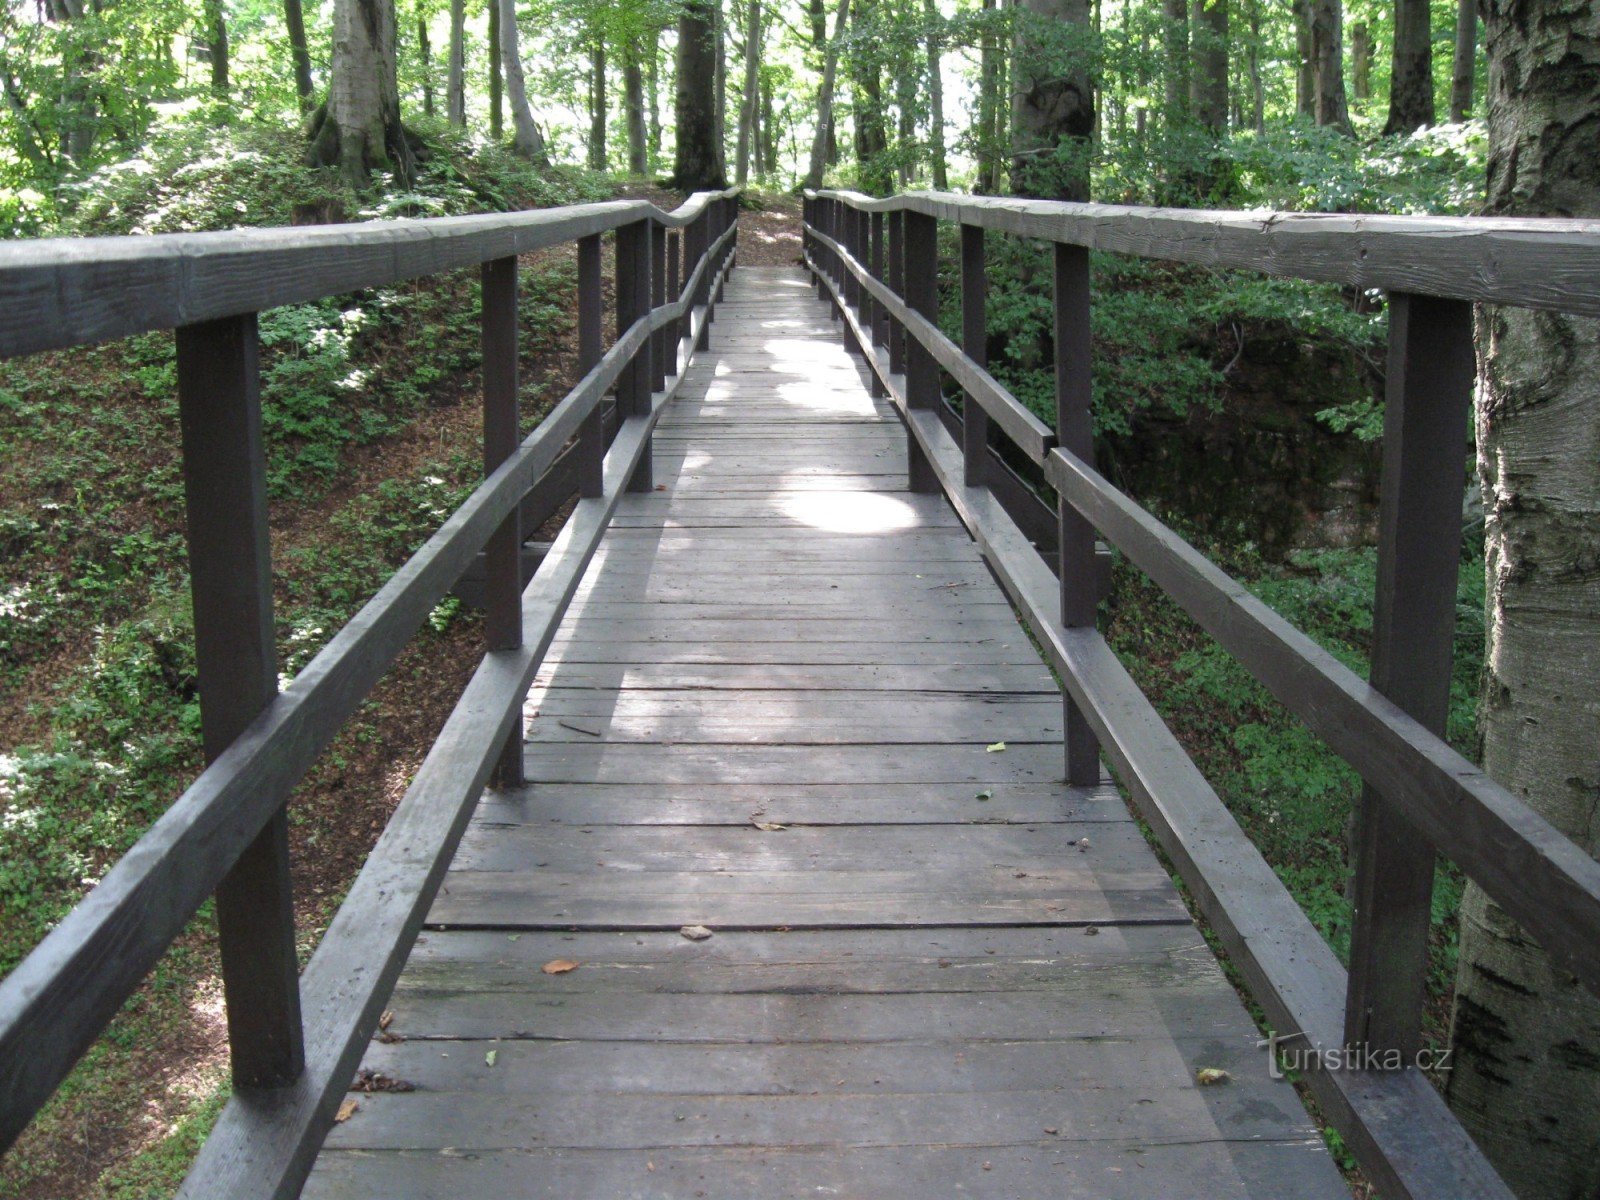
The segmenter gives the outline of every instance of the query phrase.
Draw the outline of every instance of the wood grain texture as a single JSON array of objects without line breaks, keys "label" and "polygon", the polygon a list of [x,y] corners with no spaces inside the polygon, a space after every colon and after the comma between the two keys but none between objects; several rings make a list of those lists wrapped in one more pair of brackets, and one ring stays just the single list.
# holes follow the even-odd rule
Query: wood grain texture
[{"label": "wood grain texture", "polygon": [[[1252,1026],[1126,808],[1105,783],[1070,789],[1062,778],[1060,695],[965,529],[941,498],[907,493],[904,428],[888,400],[874,400],[797,271],[743,269],[727,284],[717,336],[657,433],[656,490],[622,502],[654,526],[614,524],[601,542],[528,695],[527,787],[487,794],[467,828],[389,1007],[388,1038],[370,1045],[363,1065],[413,1090],[352,1096],[358,1108],[333,1129],[304,1195],[321,1198],[495,1195],[583,1197],[924,1196],[1179,1196],[1257,1197],[1338,1198],[1344,1187],[1291,1088],[1269,1078]],[[757,304],[786,330],[778,346],[740,315]],[[1205,1065],[1230,1070],[1233,1084],[1202,1089],[1193,1076]],[[832,377],[826,390],[789,385],[807,363]],[[765,352],[784,370],[742,369]],[[678,928],[699,923],[713,936],[692,942]]]}]

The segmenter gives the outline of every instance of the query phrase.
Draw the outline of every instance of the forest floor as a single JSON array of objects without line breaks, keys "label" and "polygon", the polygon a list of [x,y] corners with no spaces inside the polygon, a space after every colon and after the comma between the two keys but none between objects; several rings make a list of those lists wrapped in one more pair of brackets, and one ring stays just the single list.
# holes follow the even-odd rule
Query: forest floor
[{"label": "forest floor", "polygon": [[[337,464],[279,488],[270,512],[282,653],[292,673],[471,487],[481,436],[473,289],[467,276],[427,282],[447,293],[408,334],[384,329],[352,348],[348,366],[405,381],[409,401],[378,437],[336,443]],[[3,946],[8,967],[78,893],[69,866],[91,882],[192,777],[199,766],[192,723],[192,666],[174,643],[192,635],[150,615],[184,589],[181,577],[167,593],[158,588],[40,616],[25,636],[0,627],[0,800],[36,802],[29,814],[49,811],[51,786],[68,791],[61,753],[118,761],[117,736],[162,742],[161,766],[140,782],[152,793],[122,828],[97,836],[63,861],[19,879],[0,871],[0,909],[18,932]],[[208,904],[0,1165],[0,1198],[10,1200],[139,1200],[170,1195],[227,1098],[227,1038],[212,915]],[[75,488],[62,482],[85,469],[76,459],[57,460],[52,443],[71,441],[69,423],[85,419],[123,431],[98,483],[117,503],[114,534],[151,545],[149,572],[181,574],[181,523],[172,404],[152,394],[170,383],[170,335],[152,335],[156,344],[36,358],[0,383],[0,537],[10,558],[0,595],[27,616],[30,574],[49,575],[65,593],[85,575],[85,562],[109,561],[122,551],[46,528],[28,514],[67,506],[89,521],[107,514],[80,512]],[[301,962],[308,958],[478,660],[479,619],[447,600],[301,784],[289,807]],[[525,427],[530,427],[576,382],[574,253],[566,246],[523,258],[524,321],[522,363]],[[740,259],[747,264],[795,262],[799,256],[799,201],[762,196],[741,216]],[[137,661],[176,657],[154,672],[176,685],[177,699],[137,694],[153,685],[107,647],[119,634],[140,644]],[[109,685],[136,692],[123,722],[109,720],[100,697]],[[675,208],[682,194],[628,186],[619,193]],[[86,693],[96,698],[73,730],[59,716]],[[406,356],[419,339],[458,349]],[[18,860],[29,847],[6,845],[7,857]],[[51,821],[74,822],[71,810],[50,814]],[[159,369],[133,385],[151,358]],[[383,553],[358,543],[370,534]],[[140,415],[166,405],[158,419]]]}]

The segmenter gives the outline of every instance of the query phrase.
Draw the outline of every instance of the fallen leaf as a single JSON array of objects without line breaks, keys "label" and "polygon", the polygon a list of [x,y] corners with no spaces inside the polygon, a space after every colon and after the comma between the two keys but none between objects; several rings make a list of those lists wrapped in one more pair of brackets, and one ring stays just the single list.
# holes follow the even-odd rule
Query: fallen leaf
[{"label": "fallen leaf", "polygon": [[1059,1129],[1056,1127],[1045,1127],[1043,1131],[1048,1135],[1055,1136],[1059,1134]]},{"label": "fallen leaf", "polygon": [[576,961],[568,959],[554,959],[543,964],[542,969],[543,973],[550,975],[562,974],[575,970],[580,964]]},{"label": "fallen leaf", "polygon": [[993,791],[989,789],[976,793],[976,799],[980,801],[987,801],[993,799]]},{"label": "fallen leaf", "polygon": [[784,830],[788,827],[784,824],[759,820],[752,817],[752,824],[759,830],[771,832]]},{"label": "fallen leaf", "polygon": [[1230,1082],[1232,1078],[1231,1073],[1226,1070],[1218,1068],[1206,1067],[1196,1071],[1196,1082],[1202,1086],[1210,1086]]},{"label": "fallen leaf", "polygon": [[713,931],[702,925],[688,925],[680,928],[680,934],[683,938],[693,941],[703,941],[713,936]]},{"label": "fallen leaf", "polygon": [[415,1090],[415,1085],[409,1081],[388,1076],[383,1073],[364,1068],[358,1072],[350,1090],[368,1093],[381,1092],[407,1093]]},{"label": "fallen leaf", "polygon": [[1090,840],[1088,837],[1084,837],[1079,840],[1078,845],[1081,852],[1086,852],[1090,847]]},{"label": "fallen leaf", "polygon": [[381,1015],[378,1026],[381,1031],[387,1031],[394,1019],[394,1014],[393,1010],[387,1010]]},{"label": "fallen leaf", "polygon": [[494,1068],[497,1058],[497,1050],[490,1050],[485,1053],[484,1061],[487,1067]]},{"label": "fallen leaf", "polygon": [[1000,741],[989,745],[985,748],[988,753],[1004,752],[1007,748],[1005,741]]},{"label": "fallen leaf", "polygon": [[358,1102],[353,1098],[349,1098],[342,1102],[335,1116],[336,1123],[342,1123],[348,1120],[360,1107]]},{"label": "fallen leaf", "polygon": [[1093,925],[1088,925],[1084,931],[1086,936],[1097,936],[1099,932],[1098,928]]}]

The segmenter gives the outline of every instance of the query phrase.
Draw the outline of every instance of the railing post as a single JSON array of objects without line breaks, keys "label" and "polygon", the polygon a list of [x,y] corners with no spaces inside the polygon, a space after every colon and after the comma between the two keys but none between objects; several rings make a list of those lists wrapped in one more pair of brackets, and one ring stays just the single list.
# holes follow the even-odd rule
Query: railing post
[{"label": "railing post", "polygon": [[714,316],[715,308],[720,299],[720,288],[716,277],[720,268],[722,251],[714,249],[723,231],[721,220],[721,206],[716,202],[709,202],[703,215],[707,225],[707,272],[703,286],[706,308],[705,319],[700,349],[709,349],[709,333]]},{"label": "railing post", "polygon": [[[844,205],[842,209],[843,219],[839,241],[848,255],[857,260],[862,258],[859,243],[859,212],[852,206]],[[854,274],[841,259],[840,266],[841,285],[846,306],[855,310],[859,321],[861,313],[863,290]],[[847,321],[843,321],[841,334],[846,351],[860,351]]]},{"label": "railing post", "polygon": [[[596,234],[579,239],[577,247],[579,312],[578,318],[579,377],[589,374],[602,358],[602,260],[601,237]],[[587,499],[604,495],[604,462],[605,448],[602,405],[597,403],[581,425],[578,439],[579,469],[579,495]],[[618,420],[622,416],[619,405]]]},{"label": "railing post", "polygon": [[[1404,294],[1391,294],[1377,578],[1370,679],[1375,688],[1436,735],[1444,736],[1448,712],[1460,553],[1466,435],[1475,376],[1472,306],[1467,302]],[[1347,1045],[1397,1052],[1411,1063],[1420,1045],[1436,849],[1369,786],[1358,804],[1353,841],[1354,906],[1345,1031]]]},{"label": "railing post", "polygon": [[[675,304],[681,297],[682,234],[680,230],[672,229],[666,233],[666,276],[665,295]],[[678,375],[680,368],[679,356],[682,322],[664,327],[663,336],[665,371],[668,375]]]},{"label": "railing post", "polygon": [[[685,289],[695,269],[705,257],[707,245],[704,217],[704,212],[691,220],[686,228],[683,241],[685,254],[683,278]],[[680,323],[680,339],[689,339],[692,334],[692,313],[700,302],[701,283],[696,283],[694,290],[686,292],[689,303]],[[705,349],[705,342],[696,344],[695,349]]]},{"label": "railing post", "polygon": [[[1058,441],[1062,448],[1093,465],[1090,259],[1086,247],[1057,243],[1054,248],[1054,343]],[[1094,627],[1098,600],[1095,536],[1091,524],[1064,500],[1058,498],[1058,541],[1062,623],[1065,628]],[[1067,781],[1072,786],[1096,786],[1100,777],[1098,741],[1079,707],[1068,697],[1064,699],[1065,746]]]},{"label": "railing post", "polygon": [[[938,245],[936,217],[907,211],[903,238],[905,293],[907,305],[934,324],[938,319],[937,262]],[[908,410],[934,410],[939,402],[939,380],[937,362],[917,338],[907,336],[906,404]],[[908,424],[909,487],[911,491],[929,493],[940,491],[936,474]]]},{"label": "railing post", "polygon": [[[181,327],[176,338],[188,538],[203,749],[207,764],[213,762],[277,695],[277,664],[273,624],[272,581],[258,367],[257,317],[251,314]],[[278,808],[217,888],[217,916],[234,1086],[240,1090],[287,1086],[302,1074],[304,1059],[286,811]]]},{"label": "railing post", "polygon": [[[653,224],[651,251],[651,287],[650,298],[651,312],[665,304],[667,297],[667,250],[666,227]],[[652,333],[651,374],[653,391],[664,391],[667,374],[667,354],[668,330],[664,325]]]},{"label": "railing post", "polygon": [[[905,295],[905,250],[904,246],[905,212],[900,210],[889,213],[888,223],[888,286],[893,294],[904,301]],[[887,325],[890,367],[891,374],[902,374],[905,370],[905,333],[899,321],[889,317]]]},{"label": "railing post", "polygon": [[[987,366],[986,332],[985,229],[980,226],[963,224],[961,228],[962,332],[962,350],[966,357],[980,367]],[[963,402],[963,475],[966,486],[981,486],[986,483],[989,432],[989,418],[984,409],[969,394]]]},{"label": "railing post", "polygon": [[[866,305],[869,316],[868,326],[873,350],[869,363],[869,393],[874,398],[883,398],[887,393],[876,368],[876,347],[883,344],[887,335],[887,310],[881,302],[869,300]],[[869,241],[870,245],[869,270],[873,278],[881,284],[884,279],[884,218],[882,212],[875,212],[870,215]]]},{"label": "railing post", "polygon": [[[652,221],[646,219],[618,228],[616,242],[616,337],[620,341],[638,321],[648,313],[651,291],[650,278]],[[650,339],[646,337],[619,376],[617,387],[618,423],[631,416],[648,414],[651,400],[651,366]],[[636,470],[627,487],[631,491],[649,491],[653,486],[652,453],[648,441]]]},{"label": "railing post", "polygon": [[[518,277],[516,257],[510,256],[482,264],[482,344],[484,469],[487,477],[514,453],[520,441],[518,406]],[[510,512],[485,545],[485,637],[487,651],[515,650],[522,645],[520,505]],[[523,782],[523,725],[520,716],[503,749],[495,771],[495,784],[501,787],[519,787]]]}]

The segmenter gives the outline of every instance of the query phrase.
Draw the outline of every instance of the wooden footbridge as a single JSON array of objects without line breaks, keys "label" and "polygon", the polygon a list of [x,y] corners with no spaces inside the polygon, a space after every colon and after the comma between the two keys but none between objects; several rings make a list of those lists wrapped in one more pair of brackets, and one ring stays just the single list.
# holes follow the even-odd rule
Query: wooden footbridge
[{"label": "wooden footbridge", "polygon": [[[1178,874],[1274,1032],[1324,1050],[1362,1049],[1359,1063],[1314,1065],[1302,1082],[1386,1198],[1510,1195],[1410,1061],[1417,1045],[1433,854],[1447,852],[1592,989],[1600,979],[1600,866],[1442,743],[1474,300],[1600,314],[1600,234],[1591,225],[1168,212],[918,194],[877,201],[844,192],[807,196],[804,268],[736,268],[737,197],[702,194],[672,214],[636,201],[494,217],[0,248],[0,352],[13,355],[176,326],[206,772],[0,988],[0,1137],[13,1140],[208,895],[217,896],[236,1091],[180,1194],[213,1197],[1338,1197],[1346,1184],[1167,873]],[[1360,681],[1093,472],[1090,437],[1089,248],[1338,281],[1390,291],[1391,339],[1374,677]],[[265,308],[452,269],[482,266],[486,482],[292,683],[276,687],[254,315]],[[1367,778],[1356,854],[1357,927],[1348,971],[1320,939],[1094,630],[1105,558],[1098,536],[1142,569]],[[486,649],[476,673],[304,972],[297,970],[283,803],[299,777],[478,553],[486,553]],[[984,253],[989,232],[1053,242],[1058,422],[1042,424],[984,370]],[[583,381],[519,443],[516,255],[576,241]],[[960,339],[938,326],[941,218],[959,226]],[[524,525],[575,494],[571,515],[530,581],[521,572]],[[602,318],[603,236],[615,230],[614,334]]]}]

